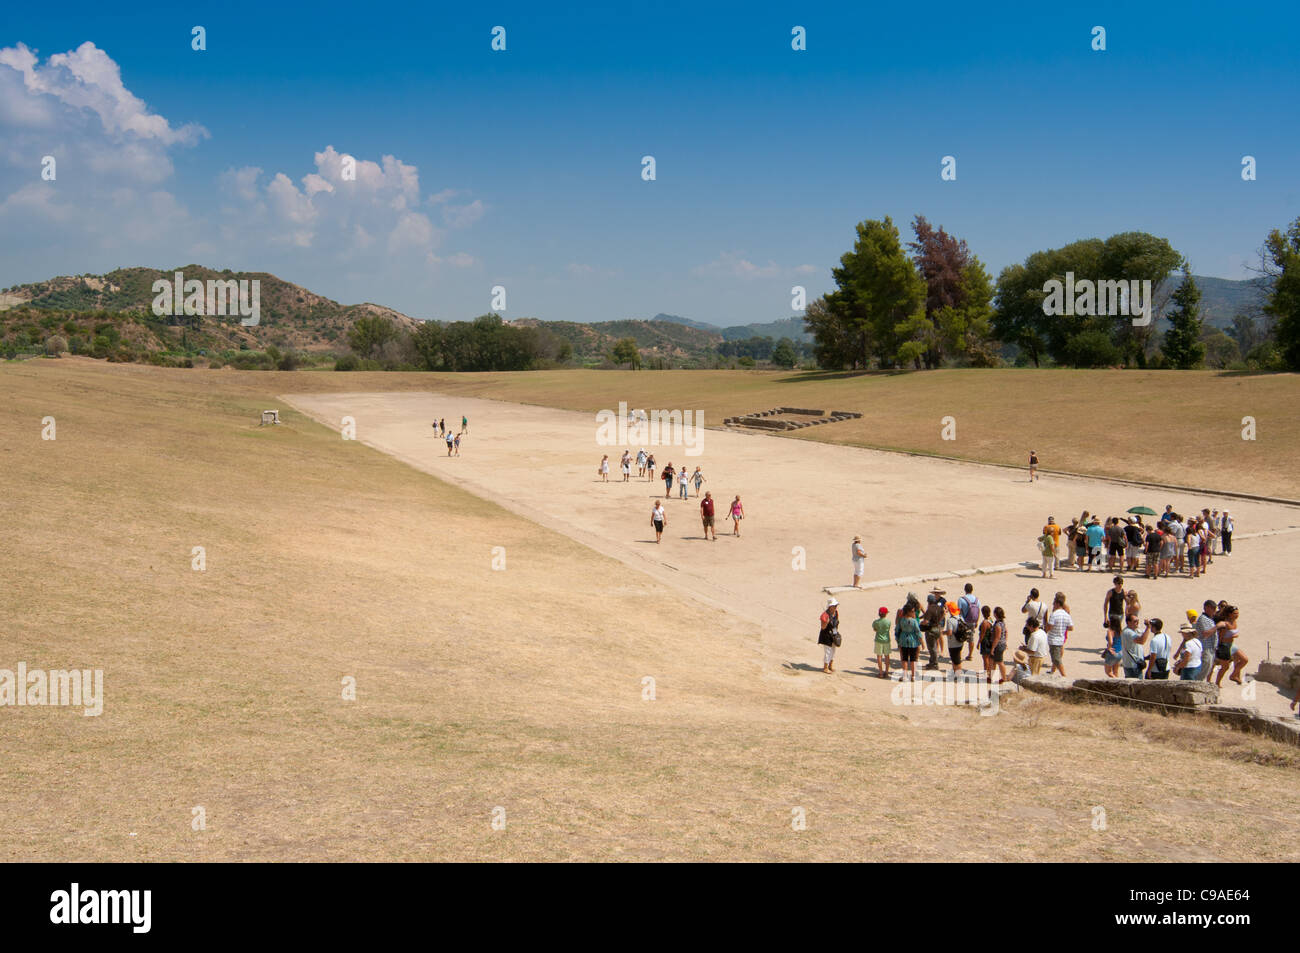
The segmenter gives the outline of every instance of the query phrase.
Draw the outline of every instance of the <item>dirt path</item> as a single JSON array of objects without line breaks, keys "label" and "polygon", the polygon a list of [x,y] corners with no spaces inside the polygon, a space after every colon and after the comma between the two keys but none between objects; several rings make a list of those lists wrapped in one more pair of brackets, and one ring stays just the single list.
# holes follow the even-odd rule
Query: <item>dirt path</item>
[{"label": "dirt path", "polygon": [[[1005,469],[726,431],[704,430],[697,456],[679,446],[652,446],[659,466],[701,466],[717,503],[718,542],[704,541],[694,489],[688,501],[665,497],[663,481],[636,477],[624,485],[618,465],[624,446],[601,446],[594,415],[496,401],[420,393],[285,395],[285,402],[337,431],[345,415],[355,419],[356,439],[582,543],[668,586],[762,627],[767,657],[759,661],[765,674],[804,688],[821,678],[815,624],[830,588],[851,582],[850,543],[860,533],[868,550],[866,583],[1018,564],[1035,556],[1033,542],[1049,514],[1063,524],[1084,509],[1111,516],[1138,504],[1189,512],[1225,503],[1084,478],[1049,478],[1031,485],[1019,474]],[[1300,650],[1300,639],[1284,624],[1275,583],[1300,569],[1300,533],[1288,531],[1244,540],[1232,557],[1217,560],[1207,579],[1132,580],[1148,617],[1159,615],[1174,632],[1185,611],[1212,596],[1242,606],[1242,647],[1255,660]],[[1017,640],[1021,606],[1029,588],[1066,591],[1078,626],[1066,662],[1071,676],[1101,677],[1102,596],[1110,583],[1110,574],[1060,572],[1054,581],[1024,567],[940,583],[954,600],[969,580],[984,603],[1005,606]],[[870,622],[879,606],[897,607],[909,589],[924,594],[932,583],[885,584],[838,594],[844,621],[838,690],[860,693],[870,707],[889,705],[889,685],[867,676],[861,662],[870,651]],[[1300,511],[1282,505],[1228,501],[1241,534],[1300,528]],[[450,458],[429,424],[441,416],[457,431],[462,414],[470,419],[460,457]],[[664,498],[669,521],[662,544],[656,545],[648,517],[655,498]],[[1281,714],[1289,702],[1270,686],[1260,685],[1252,704]],[[741,538],[734,538],[725,513],[737,493],[746,507]],[[556,585],[587,587],[598,605],[601,587],[617,580],[558,579]],[[611,456],[608,484],[595,471],[603,453]],[[1224,691],[1224,703],[1239,703],[1239,688]]]}]

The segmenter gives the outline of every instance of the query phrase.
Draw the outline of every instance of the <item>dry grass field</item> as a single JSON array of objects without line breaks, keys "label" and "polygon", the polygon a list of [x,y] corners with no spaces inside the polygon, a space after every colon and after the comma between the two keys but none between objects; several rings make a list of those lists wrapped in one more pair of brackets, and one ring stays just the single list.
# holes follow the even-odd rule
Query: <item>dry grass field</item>
[{"label": "dry grass field", "polygon": [[[810,429],[807,437],[1017,462],[1023,446],[1035,444],[1046,466],[1295,496],[1297,379],[1064,372],[1049,378],[1012,371],[827,379],[787,385],[779,375],[721,373],[450,375],[186,371],[66,359],[0,366],[0,457],[7,528],[0,543],[0,667],[103,668],[106,699],[99,718],[61,707],[0,708],[6,755],[0,777],[0,857],[6,860],[1300,860],[1297,750],[1193,719],[1016,697],[991,719],[963,709],[871,709],[835,679],[765,679],[764,637],[754,623],[692,599],[581,544],[286,409],[278,394],[422,389],[589,410],[619,402],[702,409],[712,419],[781,403],[866,411],[864,421]],[[957,446],[939,441],[939,417],[958,418]],[[1240,441],[1240,417],[1258,418],[1259,442]],[[263,407],[281,407],[282,427],[257,426]],[[489,548],[511,553],[508,571],[492,571]],[[1088,445],[1125,434],[1132,452]],[[1142,461],[1143,442],[1164,455],[1154,472]],[[206,547],[206,571],[191,569],[193,546]],[[56,418],[57,440],[41,440],[43,417]],[[356,701],[341,698],[344,678],[356,678]],[[656,700],[642,700],[645,675],[655,678]],[[205,808],[206,830],[192,829],[193,808]],[[492,829],[494,808],[505,808],[505,830]],[[793,810],[806,812],[806,830],[792,829]],[[1105,830],[1094,829],[1094,807],[1106,810]],[[998,430],[1030,427],[1022,442]]]}]

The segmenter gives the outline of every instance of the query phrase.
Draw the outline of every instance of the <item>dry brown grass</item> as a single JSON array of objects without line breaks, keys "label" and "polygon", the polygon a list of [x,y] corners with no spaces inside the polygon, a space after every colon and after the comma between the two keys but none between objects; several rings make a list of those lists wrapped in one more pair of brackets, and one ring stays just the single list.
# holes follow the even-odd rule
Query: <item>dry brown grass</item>
[{"label": "dry brown grass", "polygon": [[[362,375],[180,371],[64,360],[0,367],[0,451],[8,528],[0,548],[0,666],[102,667],[108,699],[99,719],[61,708],[0,709],[9,753],[0,782],[0,830],[6,859],[78,860],[555,859],[824,859],[1297,860],[1294,758],[1265,741],[1193,722],[1112,709],[1017,701],[995,719],[964,711],[865,712],[844,703],[829,682],[759,680],[756,633],[570,541],[288,412],[281,428],[258,428],[257,413],[285,389],[382,388]],[[383,384],[429,387],[425,376],[385,375]],[[507,547],[508,571],[490,570],[490,546]],[[42,416],[57,417],[58,440],[40,441]],[[357,702],[340,700],[342,676],[357,677]],[[207,572],[192,572],[190,549],[207,547]],[[642,702],[640,678],[656,677],[658,700]],[[191,807],[206,807],[208,830],[191,831]],[[506,807],[507,830],[491,830],[490,811]],[[792,808],[807,810],[808,830],[791,830]],[[1093,807],[1106,807],[1107,831],[1092,829]]]}]

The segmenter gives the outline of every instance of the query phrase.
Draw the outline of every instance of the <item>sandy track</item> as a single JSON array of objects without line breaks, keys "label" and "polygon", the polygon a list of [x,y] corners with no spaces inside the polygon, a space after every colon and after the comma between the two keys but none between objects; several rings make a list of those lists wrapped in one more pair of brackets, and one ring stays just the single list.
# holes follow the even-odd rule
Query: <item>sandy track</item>
[{"label": "sandy track", "polygon": [[[759,662],[773,678],[820,671],[820,652],[813,643],[826,588],[851,582],[849,548],[853,534],[862,534],[868,550],[867,582],[1018,563],[1034,557],[1033,541],[1049,513],[1063,524],[1083,509],[1111,516],[1138,504],[1189,512],[1225,501],[1083,478],[1051,477],[1030,485],[1020,473],[1006,469],[718,430],[704,432],[699,456],[687,456],[682,447],[653,447],[659,464],[701,466],[718,505],[718,542],[703,541],[697,500],[665,499],[669,521],[662,545],[655,545],[648,518],[654,499],[664,496],[662,480],[622,482],[617,463],[624,447],[599,446],[594,415],[498,401],[413,393],[285,395],[285,402],[337,431],[345,414],[355,419],[357,440],[559,532],[691,596],[762,627],[768,656]],[[1146,616],[1160,616],[1175,629],[1184,611],[1209,597],[1226,599],[1242,606],[1242,647],[1256,661],[1271,641],[1272,658],[1300,648],[1300,640],[1286,624],[1275,580],[1293,577],[1300,566],[1300,533],[1285,532],[1241,541],[1233,557],[1216,561],[1207,580],[1135,580]],[[1102,597],[1111,576],[1060,571],[1054,582],[1024,568],[942,583],[953,599],[970,580],[985,603],[1004,605],[1018,635],[1019,608],[1030,586],[1067,591],[1078,627],[1066,660],[1071,675],[1101,677]],[[887,699],[887,684],[862,676],[859,664],[870,650],[869,624],[877,606],[898,606],[909,588],[923,593],[930,585],[891,585],[840,594],[846,643],[839,656],[845,690],[859,689],[878,705]],[[1227,500],[1240,534],[1300,528],[1300,511],[1282,505]],[[438,416],[458,429],[462,414],[470,419],[460,458],[450,458],[429,425]],[[724,513],[738,492],[747,510],[740,539],[733,538]],[[601,587],[616,580],[556,579],[556,586],[587,589],[598,607]],[[1255,703],[1269,711],[1285,711],[1286,701],[1270,686],[1261,685]],[[610,483],[602,483],[595,470],[603,453],[611,456]],[[1236,688],[1224,692],[1224,703],[1238,701]],[[509,560],[527,559],[528,553],[509,553]],[[795,568],[802,548],[804,568]]]}]

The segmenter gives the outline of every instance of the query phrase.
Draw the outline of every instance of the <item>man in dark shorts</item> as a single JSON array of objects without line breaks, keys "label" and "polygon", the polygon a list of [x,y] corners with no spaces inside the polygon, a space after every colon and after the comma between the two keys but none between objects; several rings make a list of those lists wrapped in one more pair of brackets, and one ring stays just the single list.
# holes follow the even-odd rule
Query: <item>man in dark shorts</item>
[{"label": "man in dark shorts", "polygon": [[1160,553],[1162,542],[1162,532],[1154,525],[1145,536],[1145,546],[1146,560],[1144,569],[1146,578],[1158,578]]},{"label": "man in dark shorts", "polygon": [[705,495],[700,504],[701,515],[705,540],[709,539],[711,533],[713,541],[716,541],[716,531],[714,525],[714,501],[710,491],[706,491]]},{"label": "man in dark shorts", "polygon": [[1103,598],[1103,622],[1105,626],[1117,625],[1120,632],[1123,628],[1126,615],[1124,581],[1123,577],[1116,575],[1113,580],[1113,588],[1107,591]]}]

